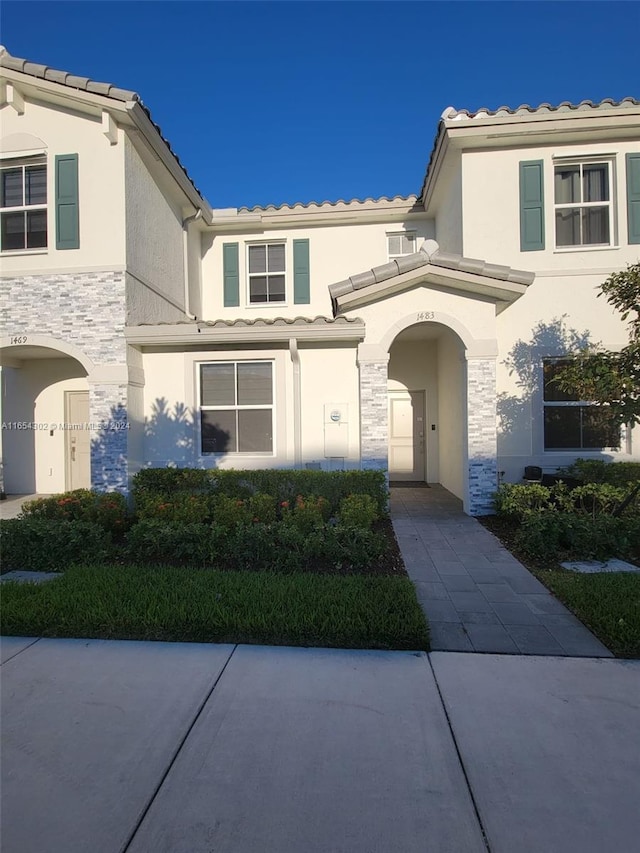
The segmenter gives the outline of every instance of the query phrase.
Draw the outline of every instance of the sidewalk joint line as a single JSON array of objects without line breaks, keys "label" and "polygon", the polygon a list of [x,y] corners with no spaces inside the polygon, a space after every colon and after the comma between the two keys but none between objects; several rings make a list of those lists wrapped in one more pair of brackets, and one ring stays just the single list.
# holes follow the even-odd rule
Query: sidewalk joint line
[{"label": "sidewalk joint line", "polygon": [[427,657],[441,704],[451,735],[458,759],[469,793],[473,807],[480,829],[485,846],[488,853],[492,852],[479,809],[462,756],[447,708],[438,681],[429,653]]},{"label": "sidewalk joint line", "polygon": [[192,721],[188,726],[185,733],[179,742],[167,766],[154,790],[122,847],[120,853],[127,853],[133,841],[173,767],[186,742],[218,684],[239,645],[235,644],[227,660],[197,710]]},{"label": "sidewalk joint line", "polygon": [[37,637],[29,644],[13,654],[9,657],[4,660],[0,665],[3,666],[7,663],[12,660],[23,652],[30,648],[43,638]]}]

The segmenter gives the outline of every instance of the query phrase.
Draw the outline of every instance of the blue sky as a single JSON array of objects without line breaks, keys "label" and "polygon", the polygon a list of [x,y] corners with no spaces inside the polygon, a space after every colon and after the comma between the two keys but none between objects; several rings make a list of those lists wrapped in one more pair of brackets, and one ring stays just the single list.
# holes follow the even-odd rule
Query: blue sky
[{"label": "blue sky", "polygon": [[442,110],[448,106],[471,108],[639,96],[638,33],[640,29],[640,5],[634,2],[347,2],[85,2],[4,2],[0,14],[2,44],[14,55],[137,91],[204,195],[217,207],[418,193]]}]

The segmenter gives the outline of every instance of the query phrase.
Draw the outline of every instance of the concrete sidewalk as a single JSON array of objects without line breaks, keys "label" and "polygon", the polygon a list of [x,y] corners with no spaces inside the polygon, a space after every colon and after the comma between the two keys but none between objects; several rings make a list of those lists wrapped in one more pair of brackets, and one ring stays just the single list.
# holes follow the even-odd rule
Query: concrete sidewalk
[{"label": "concrete sidewalk", "polygon": [[8,638],[2,641],[3,727],[3,853],[210,853],[408,853],[429,850],[439,853],[562,853],[633,853],[640,837],[638,716],[640,709],[640,662],[457,654],[274,648],[245,646]]},{"label": "concrete sidewalk", "polygon": [[391,515],[399,546],[409,575],[415,584],[419,601],[429,621],[432,650],[563,656],[612,657],[611,652],[572,614],[479,522],[463,513],[461,502],[440,485],[391,486]]}]

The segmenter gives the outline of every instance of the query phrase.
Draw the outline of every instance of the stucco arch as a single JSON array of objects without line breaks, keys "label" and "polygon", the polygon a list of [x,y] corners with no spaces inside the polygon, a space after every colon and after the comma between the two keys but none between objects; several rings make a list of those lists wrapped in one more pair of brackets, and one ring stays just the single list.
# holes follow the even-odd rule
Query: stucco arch
[{"label": "stucco arch", "polygon": [[22,347],[42,347],[60,352],[78,361],[89,375],[95,370],[96,366],[92,359],[87,356],[84,352],[74,345],[65,341],[49,336],[28,334],[24,335],[4,336],[0,337],[0,349],[3,355],[12,358],[20,359],[20,351]]},{"label": "stucco arch", "polygon": [[400,333],[412,326],[422,323],[435,323],[445,326],[455,333],[461,341],[468,355],[480,355],[479,350],[490,350],[485,354],[497,354],[497,343],[495,339],[480,341],[474,338],[466,326],[453,316],[441,311],[425,312],[425,319],[416,319],[416,313],[412,312],[399,319],[388,329],[379,342],[379,346],[384,352],[388,353],[394,341]]}]

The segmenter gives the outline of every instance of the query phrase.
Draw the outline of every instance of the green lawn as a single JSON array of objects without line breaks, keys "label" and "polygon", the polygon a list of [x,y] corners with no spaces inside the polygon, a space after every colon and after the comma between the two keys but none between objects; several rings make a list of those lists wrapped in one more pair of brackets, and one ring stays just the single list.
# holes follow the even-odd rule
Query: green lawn
[{"label": "green lawn", "polygon": [[2,583],[2,632],[7,635],[248,643],[287,645],[429,650],[428,629],[411,581],[405,577],[360,575],[346,576],[219,571],[208,569],[108,565],[69,568],[58,580],[37,584]]},{"label": "green lawn", "polygon": [[640,574],[628,573],[612,573],[582,574],[565,571],[536,571],[541,581],[586,624],[615,655],[621,657],[640,658]]}]

